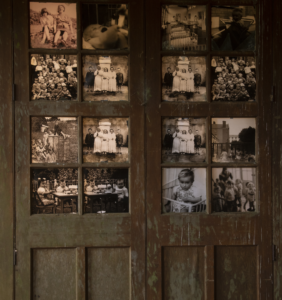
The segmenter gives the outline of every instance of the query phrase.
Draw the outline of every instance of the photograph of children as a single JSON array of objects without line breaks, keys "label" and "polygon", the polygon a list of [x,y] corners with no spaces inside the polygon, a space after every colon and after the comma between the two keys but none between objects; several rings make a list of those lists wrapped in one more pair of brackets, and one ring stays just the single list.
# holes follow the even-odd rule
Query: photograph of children
[{"label": "photograph of children", "polygon": [[180,213],[203,212],[206,210],[206,168],[194,168],[196,169],[188,168],[162,168],[162,198],[163,200],[162,205],[163,209],[163,213]]},{"label": "photograph of children", "polygon": [[183,163],[196,162],[206,162],[206,118],[179,118],[171,117],[163,119],[162,130],[162,162],[179,162]]},{"label": "photograph of children", "polygon": [[225,168],[213,168],[212,171],[212,212],[254,212],[256,209],[257,194],[256,191],[256,168]]},{"label": "photograph of children", "polygon": [[78,122],[76,117],[31,117],[31,153],[32,163],[56,163],[60,162],[67,163],[76,163],[78,160]]},{"label": "photograph of children", "polygon": [[256,118],[212,118],[212,161],[221,163],[222,162],[235,162],[254,163],[256,160],[256,149],[255,145],[256,139]]},{"label": "photograph of children", "polygon": [[239,51],[254,51],[256,47],[255,43],[256,27],[256,14],[254,6],[244,6],[234,5],[232,6],[213,6],[211,10],[212,17],[211,20],[211,35],[212,41],[211,40],[212,50],[217,51],[219,50],[230,51],[234,50]]},{"label": "photograph of children", "polygon": [[103,169],[99,168],[87,168],[83,170],[84,186],[84,213],[129,213],[129,192],[128,169],[113,169],[107,168]]},{"label": "photograph of children", "polygon": [[163,56],[162,59],[162,100],[165,101],[206,101],[206,57],[180,56]]},{"label": "photograph of children", "polygon": [[162,47],[163,50],[206,50],[206,6],[192,5],[162,5],[161,27]]},{"label": "photograph of children", "polygon": [[128,56],[107,56],[87,55],[83,57],[83,66],[82,73],[84,85],[83,90],[83,97],[84,101],[128,101]]},{"label": "photograph of children", "polygon": [[83,162],[129,162],[129,128],[128,130],[129,122],[129,118],[83,118]]},{"label": "photograph of children", "polygon": [[83,36],[82,39],[82,49],[103,50],[113,49],[117,50],[128,49],[128,34],[129,30],[128,19],[128,4],[105,4],[83,3],[81,7],[82,18],[81,19]]},{"label": "photograph of children", "polygon": [[213,57],[211,61],[211,76],[212,88],[211,92],[212,96],[212,101],[247,101],[251,102],[256,100],[256,63],[254,57]]},{"label": "photograph of children", "polygon": [[78,197],[78,170],[71,168],[40,168],[31,170],[31,192],[32,190],[31,209],[32,214],[42,214],[77,213]]},{"label": "photograph of children", "polygon": [[30,40],[31,48],[66,49],[77,49],[77,18],[76,3],[64,3],[42,2],[30,2]]},{"label": "photograph of children", "polygon": [[31,91],[31,100],[47,100],[51,101],[68,100],[77,101],[77,55],[60,55],[38,54],[31,54],[30,69]]}]

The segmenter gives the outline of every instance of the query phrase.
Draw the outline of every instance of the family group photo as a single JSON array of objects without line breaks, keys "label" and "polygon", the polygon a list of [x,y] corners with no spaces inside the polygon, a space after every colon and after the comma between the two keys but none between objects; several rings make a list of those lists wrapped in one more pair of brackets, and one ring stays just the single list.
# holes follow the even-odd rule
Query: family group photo
[{"label": "family group photo", "polygon": [[128,17],[129,19],[128,4],[121,4],[83,3],[81,6],[81,13],[82,17],[81,20],[83,36],[82,41],[82,49],[101,50],[111,50],[109,49],[121,50],[128,49],[129,25]]},{"label": "family group photo", "polygon": [[61,49],[77,49],[77,12],[75,3],[64,3],[42,2],[30,2],[30,42],[31,48]]},{"label": "family group photo", "polygon": [[46,100],[50,101],[69,100],[77,100],[77,55],[60,55],[38,54],[32,54],[30,62],[30,70],[31,92],[31,100]]},{"label": "family group photo", "polygon": [[78,122],[76,117],[31,117],[31,163],[76,163],[78,160]]},{"label": "family group photo", "polygon": [[83,57],[83,66],[82,73],[84,85],[83,88],[83,97],[84,101],[128,101],[128,74],[129,70],[128,63],[128,56],[115,56],[113,55],[109,56],[87,55]]},{"label": "family group photo", "polygon": [[206,101],[206,57],[184,56],[163,56],[162,59],[162,101]]},{"label": "family group photo", "polygon": [[177,118],[171,117],[169,118],[164,118],[162,124],[162,162],[206,162],[206,118]]},{"label": "family group photo", "polygon": [[128,129],[129,123],[128,125],[129,119],[127,118],[83,118],[83,162],[129,162],[129,152],[128,150],[129,146]]},{"label": "family group photo", "polygon": [[206,24],[207,20],[206,11],[206,6],[192,5],[187,5],[163,5],[161,11],[161,27],[162,49],[165,50],[186,50],[190,51],[192,50],[197,51],[202,50],[206,50]]},{"label": "family group photo", "polygon": [[78,213],[78,170],[71,168],[39,168],[31,170],[31,189],[32,193],[31,206],[31,210],[32,214],[57,214]]},{"label": "family group photo", "polygon": [[233,162],[256,163],[256,118],[212,118],[212,162]]},{"label": "family group photo", "polygon": [[256,189],[256,168],[225,168],[213,168],[212,171],[212,212],[252,212],[256,211],[257,196]]},{"label": "family group photo", "polygon": [[162,168],[162,200],[163,213],[181,213],[204,212],[206,211],[206,168]]},{"label": "family group photo", "polygon": [[86,168],[83,170],[84,186],[84,213],[129,213],[129,190],[128,169],[103,168]]},{"label": "family group photo", "polygon": [[213,57],[211,63],[211,80],[212,86],[211,95],[213,101],[247,101],[251,102],[256,100],[256,62],[254,57],[249,57]]}]

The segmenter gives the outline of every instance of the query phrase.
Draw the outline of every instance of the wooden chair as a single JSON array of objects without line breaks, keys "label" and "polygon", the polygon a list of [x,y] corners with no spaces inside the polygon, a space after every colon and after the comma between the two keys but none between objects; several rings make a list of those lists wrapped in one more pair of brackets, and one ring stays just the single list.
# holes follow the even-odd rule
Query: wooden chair
[{"label": "wooden chair", "polygon": [[[49,205],[44,205],[44,204],[38,194],[36,190],[33,194],[33,197],[36,203],[36,214],[44,213],[48,214],[52,214],[55,213],[55,203],[47,204]],[[46,212],[47,209],[51,211],[50,212]],[[48,200],[47,198],[46,200]]]}]

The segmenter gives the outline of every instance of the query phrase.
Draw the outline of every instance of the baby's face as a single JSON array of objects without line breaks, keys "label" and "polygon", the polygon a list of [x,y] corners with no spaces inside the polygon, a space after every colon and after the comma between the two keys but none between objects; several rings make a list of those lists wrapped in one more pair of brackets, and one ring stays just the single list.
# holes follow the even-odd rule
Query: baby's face
[{"label": "baby's face", "polygon": [[118,188],[120,189],[124,187],[124,182],[123,181],[119,181],[117,184]]},{"label": "baby's face", "polygon": [[192,179],[191,177],[181,177],[183,178],[179,179],[180,187],[184,190],[189,190],[192,185],[193,184]]}]

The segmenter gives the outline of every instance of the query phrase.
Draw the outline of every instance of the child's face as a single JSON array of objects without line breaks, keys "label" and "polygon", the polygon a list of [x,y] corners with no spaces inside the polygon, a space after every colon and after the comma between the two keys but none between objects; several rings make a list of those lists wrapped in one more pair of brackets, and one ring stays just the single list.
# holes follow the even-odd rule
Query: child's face
[{"label": "child's face", "polygon": [[124,182],[122,181],[118,181],[117,184],[118,188],[120,188],[120,189],[124,187]]},{"label": "child's face", "polygon": [[180,187],[184,190],[189,190],[192,185],[193,184],[192,179],[191,177],[183,177],[179,179]]},{"label": "child's face", "polygon": [[63,91],[67,91],[67,87],[64,86],[63,89]]}]

